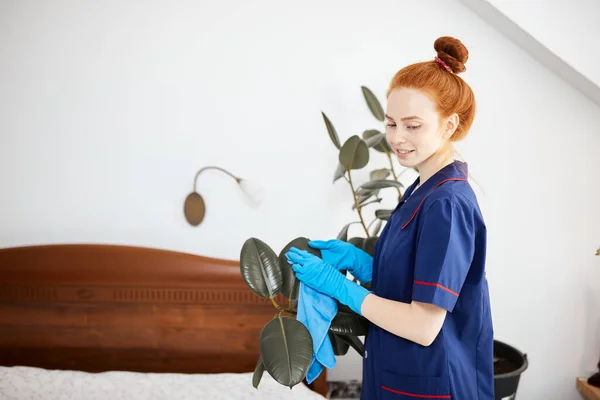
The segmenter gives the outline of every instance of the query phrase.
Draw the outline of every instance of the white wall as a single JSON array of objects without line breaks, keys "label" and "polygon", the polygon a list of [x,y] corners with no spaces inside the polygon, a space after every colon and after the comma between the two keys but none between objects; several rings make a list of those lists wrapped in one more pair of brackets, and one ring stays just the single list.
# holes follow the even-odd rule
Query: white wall
[{"label": "white wall", "polygon": [[600,1],[591,0],[573,0],[569,1],[557,0],[487,0],[493,5],[567,63],[600,87],[600,55],[598,51],[597,39],[600,35],[600,26],[597,19],[600,14]]},{"label": "white wall", "polygon": [[[382,99],[393,72],[408,63],[433,58],[433,42],[440,34],[461,37],[472,53],[464,77],[475,90],[480,109],[470,137],[458,149],[470,164],[489,227],[489,274],[497,338],[526,351],[532,364],[523,377],[519,399],[576,399],[575,376],[591,374],[600,355],[600,259],[593,255],[600,242],[600,191],[599,186],[600,110],[472,14],[459,1],[308,1],[293,4],[273,0],[204,2],[190,1],[114,1],[107,2],[3,0],[0,4],[0,220],[0,247],[43,243],[92,242],[142,245],[234,259],[248,236],[260,237],[278,251],[294,237],[329,238],[354,217],[346,182],[330,183],[338,155],[326,134],[320,111],[328,113],[343,139],[379,124],[367,110],[359,87],[366,84]],[[197,229],[187,225],[182,214],[183,200],[191,190],[194,173],[200,166],[216,164],[261,183],[266,188],[265,203],[255,210],[244,203],[233,181],[215,172],[200,177],[199,190],[207,200],[207,217]],[[331,373],[331,379],[361,378],[360,360],[351,352]],[[363,180],[368,171],[360,171],[355,180]],[[380,156],[372,166],[387,165]]]}]

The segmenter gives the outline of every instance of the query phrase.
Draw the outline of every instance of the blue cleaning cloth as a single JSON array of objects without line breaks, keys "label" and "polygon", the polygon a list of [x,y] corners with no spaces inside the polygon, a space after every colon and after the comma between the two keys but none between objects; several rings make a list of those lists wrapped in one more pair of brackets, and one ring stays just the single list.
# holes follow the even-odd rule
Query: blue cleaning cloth
[{"label": "blue cleaning cloth", "polygon": [[332,298],[315,290],[302,282],[300,282],[298,303],[296,319],[306,326],[313,339],[313,355],[311,364],[307,373],[306,379],[309,384],[313,382],[321,373],[324,368],[332,368],[336,365],[336,360],[331,341],[329,338],[328,333],[331,323],[337,312],[338,307],[336,301]]}]

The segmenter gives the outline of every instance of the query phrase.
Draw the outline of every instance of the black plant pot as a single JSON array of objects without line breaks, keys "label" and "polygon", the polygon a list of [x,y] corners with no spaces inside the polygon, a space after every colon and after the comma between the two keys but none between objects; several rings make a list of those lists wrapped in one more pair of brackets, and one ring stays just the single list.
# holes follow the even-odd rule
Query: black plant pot
[{"label": "black plant pot", "polygon": [[[600,388],[600,372],[595,373],[595,374],[588,378],[588,384]],[[600,360],[598,363],[598,368],[600,371]]]},{"label": "black plant pot", "polygon": [[528,360],[526,355],[515,348],[498,340],[494,340],[494,355],[497,361],[494,364],[494,370],[495,400],[501,400],[508,397],[512,400],[516,398],[517,391],[521,375],[528,367]]}]

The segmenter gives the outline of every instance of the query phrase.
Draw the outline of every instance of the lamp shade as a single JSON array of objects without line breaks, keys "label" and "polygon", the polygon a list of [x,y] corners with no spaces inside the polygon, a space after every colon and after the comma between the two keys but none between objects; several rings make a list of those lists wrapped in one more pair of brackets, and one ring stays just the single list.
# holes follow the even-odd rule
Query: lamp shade
[{"label": "lamp shade", "polygon": [[205,215],[205,203],[201,195],[196,192],[191,192],[186,198],[184,205],[184,212],[186,219],[190,225],[194,226],[198,226],[203,220]]}]

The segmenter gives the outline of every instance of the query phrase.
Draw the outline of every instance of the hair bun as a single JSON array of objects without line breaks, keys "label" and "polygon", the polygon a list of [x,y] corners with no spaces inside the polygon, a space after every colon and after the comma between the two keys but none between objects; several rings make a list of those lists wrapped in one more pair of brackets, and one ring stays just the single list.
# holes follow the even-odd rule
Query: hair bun
[{"label": "hair bun", "polygon": [[444,36],[438,38],[434,43],[434,48],[436,51],[439,58],[450,67],[455,74],[456,74],[466,71],[465,63],[467,62],[469,54],[467,49],[460,40],[448,36]]}]

